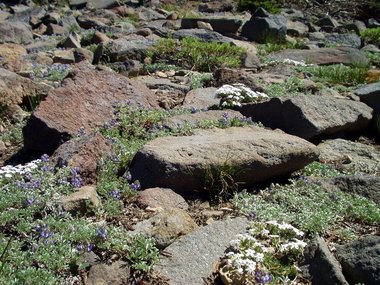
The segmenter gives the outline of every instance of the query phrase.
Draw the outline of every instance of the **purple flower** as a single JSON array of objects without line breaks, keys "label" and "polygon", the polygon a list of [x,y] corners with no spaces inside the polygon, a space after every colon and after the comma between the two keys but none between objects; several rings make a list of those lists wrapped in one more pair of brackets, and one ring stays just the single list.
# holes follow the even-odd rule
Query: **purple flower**
[{"label": "purple flower", "polygon": [[226,126],[228,125],[229,117],[228,113],[226,112],[225,111],[222,115],[222,117],[220,121],[222,125],[222,126]]},{"label": "purple flower", "polygon": [[94,245],[90,243],[88,244],[87,245],[85,249],[86,252],[91,252],[93,250],[94,246]]},{"label": "purple flower", "polygon": [[41,168],[42,171],[47,172],[51,170],[51,167],[47,165],[43,165]]},{"label": "purple flower", "polygon": [[250,222],[251,221],[255,220],[256,216],[256,213],[252,211],[247,214],[247,218]]},{"label": "purple flower", "polygon": [[83,184],[82,180],[81,178],[77,176],[74,176],[71,178],[71,182],[70,182],[72,186],[76,188],[80,188]]},{"label": "purple flower", "polygon": [[257,271],[256,274],[256,278],[255,278],[257,282],[261,284],[265,284],[271,282],[272,280],[272,276],[268,273],[263,274],[261,271]]},{"label": "purple flower", "polygon": [[113,190],[109,193],[110,195],[111,196],[118,200],[120,200],[122,197],[120,191],[121,190],[116,189],[114,190]]},{"label": "purple flower", "polygon": [[47,224],[44,225],[35,227],[38,233],[39,233],[39,237],[42,239],[45,244],[54,242],[51,239],[53,235],[53,232],[49,230],[49,228]]},{"label": "purple flower", "polygon": [[197,112],[197,108],[193,107],[191,107],[191,113],[196,113]]},{"label": "purple flower", "polygon": [[104,240],[106,238],[107,234],[107,229],[102,226],[100,227],[99,228],[97,232],[98,237],[99,237]]},{"label": "purple flower", "polygon": [[34,197],[31,197],[27,198],[24,202],[24,206],[26,207],[33,206],[31,205],[35,204],[36,200]]},{"label": "purple flower", "polygon": [[49,155],[45,154],[44,153],[41,157],[41,161],[45,163],[48,162],[49,162]]},{"label": "purple flower", "polygon": [[127,173],[126,171],[122,177],[127,180],[130,181],[132,178],[132,176],[130,172],[128,170]]},{"label": "purple flower", "polygon": [[86,132],[84,127],[83,126],[79,128],[77,132],[77,137],[80,137],[86,135]]},{"label": "purple flower", "polygon": [[135,190],[139,190],[141,187],[140,183],[137,179],[136,181],[130,184],[131,189]]},{"label": "purple flower", "polygon": [[83,245],[82,244],[78,244],[76,247],[76,250],[79,252],[83,251]]}]

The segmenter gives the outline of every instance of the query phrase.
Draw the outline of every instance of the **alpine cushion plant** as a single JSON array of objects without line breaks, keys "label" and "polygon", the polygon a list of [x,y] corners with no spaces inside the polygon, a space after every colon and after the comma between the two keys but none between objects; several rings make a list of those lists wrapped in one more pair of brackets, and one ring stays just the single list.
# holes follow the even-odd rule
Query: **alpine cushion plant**
[{"label": "alpine cushion plant", "polygon": [[236,106],[240,107],[242,103],[256,102],[270,98],[265,93],[254,91],[249,88],[243,84],[237,83],[239,84],[228,85],[224,85],[215,91],[215,95],[217,98],[221,98],[220,105],[222,107],[231,108]]},{"label": "alpine cushion plant", "polygon": [[220,275],[225,284],[264,284],[273,282],[277,284],[279,282],[289,278],[295,279],[297,276],[297,271],[296,264],[302,256],[304,248],[307,244],[303,241],[304,233],[291,225],[286,223],[279,223],[275,221],[269,221],[267,222],[256,222],[252,223],[249,230],[244,234],[237,235],[237,239],[230,242],[231,246],[222,259],[220,267]]}]

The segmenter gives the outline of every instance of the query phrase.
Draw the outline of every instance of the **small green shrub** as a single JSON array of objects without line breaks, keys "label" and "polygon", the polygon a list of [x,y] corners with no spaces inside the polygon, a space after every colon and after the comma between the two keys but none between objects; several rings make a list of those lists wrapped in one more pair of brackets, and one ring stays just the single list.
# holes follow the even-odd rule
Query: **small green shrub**
[{"label": "small green shrub", "polygon": [[269,12],[269,13],[276,14],[280,13],[281,9],[280,8],[280,2],[282,1],[275,0],[271,1],[267,0],[238,0],[238,2],[237,7],[238,11],[249,11],[252,13],[256,11],[256,9],[261,8],[259,7],[263,8]]},{"label": "small green shrub", "polygon": [[265,92],[269,97],[277,97],[285,95],[293,95],[301,91],[302,88],[301,81],[302,80],[297,77],[293,76],[290,76],[283,84],[277,83],[273,83],[269,84],[263,88]]},{"label": "small green shrub", "polygon": [[148,56],[152,58],[153,63],[160,62],[171,62],[176,63],[180,66],[194,70],[210,72],[223,66],[228,67],[237,67],[241,65],[242,59],[246,52],[245,48],[234,46],[228,43],[210,42],[205,42],[195,38],[187,37],[179,41],[170,38],[168,39],[162,39],[149,51]]},{"label": "small green shrub", "polygon": [[363,39],[368,43],[372,43],[378,45],[380,45],[380,27],[375,28],[367,29],[366,29],[361,32],[360,34]]},{"label": "small green shrub", "polygon": [[352,86],[365,83],[367,78],[368,66],[358,65],[346,66],[342,64],[336,64],[338,65],[320,66],[309,66],[304,69],[306,73],[311,75],[315,80],[326,83],[335,85],[340,84],[346,86]]},{"label": "small green shrub", "polygon": [[190,78],[190,89],[193,89],[202,88],[213,80],[213,78],[212,74],[208,73],[206,73],[202,74],[192,75]]}]

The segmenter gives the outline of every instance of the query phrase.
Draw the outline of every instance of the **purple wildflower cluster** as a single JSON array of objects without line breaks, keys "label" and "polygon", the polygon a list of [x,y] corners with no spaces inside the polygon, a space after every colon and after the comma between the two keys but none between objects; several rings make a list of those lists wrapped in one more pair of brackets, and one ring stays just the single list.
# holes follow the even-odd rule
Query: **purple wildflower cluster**
[{"label": "purple wildflower cluster", "polygon": [[79,128],[77,132],[77,137],[81,137],[85,135],[86,135],[86,131],[84,127],[83,126]]},{"label": "purple wildflower cluster", "polygon": [[109,194],[110,196],[118,200],[121,200],[122,198],[122,197],[121,193],[119,189],[114,189],[116,190],[112,190]]},{"label": "purple wildflower cluster", "polygon": [[51,166],[50,168],[49,163],[50,158],[47,154],[43,154],[41,157],[42,164],[41,169],[41,170],[46,172],[51,170]]},{"label": "purple wildflower cluster", "polygon": [[35,80],[36,78],[47,79],[51,79],[48,77],[50,77],[54,74],[67,74],[70,70],[70,65],[68,64],[55,63],[49,66],[50,65],[45,64],[41,64],[33,63],[31,72],[29,73],[29,77],[31,80]]},{"label": "purple wildflower cluster", "polygon": [[91,252],[93,250],[94,246],[94,244],[89,243],[85,243],[83,244],[79,244],[76,246],[76,250],[79,252]]},{"label": "purple wildflower cluster", "polygon": [[43,224],[45,225],[40,225],[36,227],[36,231],[38,232],[39,236],[39,237],[43,242],[45,244],[53,243],[54,242],[53,238],[54,234],[52,231],[51,232],[47,224]]},{"label": "purple wildflower cluster", "polygon": [[255,275],[255,278],[258,283],[263,284],[269,283],[271,282],[273,278],[272,277],[269,273],[264,273],[260,271],[257,271]]},{"label": "purple wildflower cluster", "polygon": [[108,233],[106,228],[102,226],[101,225],[98,229],[97,234],[97,236],[103,240],[105,240],[107,236]]},{"label": "purple wildflower cluster", "polygon": [[136,181],[130,184],[131,189],[136,191],[140,189],[141,187],[141,185],[139,181],[137,179]]},{"label": "purple wildflower cluster", "polygon": [[83,184],[83,182],[78,173],[78,169],[76,168],[71,168],[70,171],[71,176],[71,180],[70,182],[73,187],[78,188],[82,186]]}]

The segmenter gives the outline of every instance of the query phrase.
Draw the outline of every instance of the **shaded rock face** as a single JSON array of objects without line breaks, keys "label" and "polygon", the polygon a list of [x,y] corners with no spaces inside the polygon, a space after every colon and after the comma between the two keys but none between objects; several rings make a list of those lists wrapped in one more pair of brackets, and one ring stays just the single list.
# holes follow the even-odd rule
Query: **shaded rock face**
[{"label": "shaded rock face", "polygon": [[186,37],[194,37],[199,39],[200,40],[208,42],[211,41],[216,41],[222,43],[228,43],[232,42],[232,39],[225,37],[219,33],[217,32],[204,29],[182,29],[175,31],[172,35],[174,39],[182,39]]},{"label": "shaded rock face", "polygon": [[228,163],[237,167],[241,172],[235,180],[237,182],[242,182],[244,187],[275,177],[284,175],[301,168],[318,158],[318,151],[314,145],[300,138],[278,132],[252,127],[219,129],[199,130],[193,136],[179,137],[168,137],[155,139],[147,144],[137,153],[132,162],[131,172],[134,179],[139,179],[143,188],[154,187],[168,187],[179,193],[184,193],[203,188],[205,174],[208,169]]},{"label": "shaded rock face", "polygon": [[342,99],[338,99],[326,96],[308,95],[299,95],[289,97],[273,98],[269,101],[256,104],[247,104],[238,109],[244,116],[251,117],[253,121],[259,121],[269,128],[279,128],[286,132],[308,140],[313,140],[331,136],[337,136],[341,134],[363,130],[367,127],[372,117],[372,109],[363,103]]},{"label": "shaded rock face", "polygon": [[48,86],[40,85],[11,71],[1,68],[0,69],[0,106],[9,107],[22,104],[23,102],[28,103],[28,98],[35,100],[41,99],[45,97],[47,93],[49,88]]},{"label": "shaded rock face", "polygon": [[89,68],[84,64],[78,66],[69,78],[65,79],[62,87],[52,90],[49,94],[45,101],[42,101],[27,123],[23,130],[25,148],[50,153],[64,142],[77,135],[79,129],[83,128],[87,133],[111,119],[116,105],[122,102],[128,102],[131,104],[140,104],[143,106],[157,106],[155,101],[154,94],[145,86],[137,82],[133,82],[126,78],[113,72],[101,71]]},{"label": "shaded rock face", "polygon": [[349,284],[345,279],[340,267],[339,263],[331,252],[328,248],[326,243],[323,238],[317,237],[306,249],[303,264],[306,265],[308,273],[312,281],[312,284],[319,285],[347,285]]},{"label": "shaded rock face", "polygon": [[112,152],[111,144],[100,134],[91,134],[72,139],[64,143],[56,150],[51,158],[53,164],[58,167],[69,166],[79,168],[78,172],[86,184],[94,184],[96,181],[97,164],[100,159],[110,157]]},{"label": "shaded rock face", "polygon": [[171,257],[161,257],[159,264],[153,270],[167,276],[170,280],[170,284],[182,285],[197,284],[205,284],[203,279],[209,277],[214,270],[213,263],[217,262],[229,245],[230,241],[237,237],[236,235],[243,233],[248,226],[249,221],[245,218],[236,218],[213,222],[212,224],[198,229],[187,235],[181,239],[168,246],[165,250]]},{"label": "shaded rock face", "polygon": [[364,238],[342,246],[337,246],[337,254],[342,266],[343,272],[350,284],[358,284],[358,283],[371,285],[380,284],[380,258],[379,260],[380,252],[380,236],[375,236],[369,235],[364,237]]},{"label": "shaded rock face", "polygon": [[368,64],[368,60],[364,53],[355,48],[345,47],[339,47],[335,48],[324,48],[309,50],[286,50],[275,53],[269,56],[271,60],[285,59],[289,59],[297,61],[302,61],[307,62],[313,64],[336,64],[340,63],[347,64],[351,64],[358,63],[366,65]]},{"label": "shaded rock face", "polygon": [[242,36],[247,38],[250,40],[260,43],[264,43],[268,41],[284,42],[286,38],[287,30],[287,21],[285,17],[280,15],[271,15],[267,17],[256,17],[254,16],[248,21],[243,25],[241,33]]},{"label": "shaded rock face", "polygon": [[365,103],[369,106],[374,109],[375,114],[380,114],[380,82],[376,83],[373,83],[357,89],[354,91],[356,95],[358,95],[360,99],[360,101]]}]

